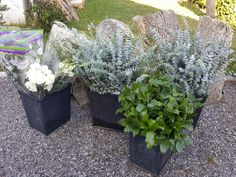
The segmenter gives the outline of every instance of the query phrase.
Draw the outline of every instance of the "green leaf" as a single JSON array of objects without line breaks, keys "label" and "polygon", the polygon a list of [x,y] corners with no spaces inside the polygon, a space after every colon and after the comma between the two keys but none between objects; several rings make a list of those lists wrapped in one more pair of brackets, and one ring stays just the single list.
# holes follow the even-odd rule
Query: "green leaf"
[{"label": "green leaf", "polygon": [[136,108],[136,109],[138,112],[142,112],[144,109],[144,105],[142,104],[138,104]]},{"label": "green leaf", "polygon": [[191,138],[189,137],[187,137],[183,140],[185,141],[185,145],[191,145],[193,143]]},{"label": "green leaf", "polygon": [[193,131],[193,125],[191,124],[187,124],[184,126],[187,130],[192,131]]},{"label": "green leaf", "polygon": [[140,130],[140,129],[132,127],[133,126],[127,125],[124,130],[124,132],[129,132],[133,133],[134,136],[138,135]]},{"label": "green leaf", "polygon": [[173,147],[175,144],[175,140],[171,139],[169,141]]},{"label": "green leaf", "polygon": [[155,141],[156,143],[155,138],[156,134],[153,132],[147,132],[146,135],[145,141],[147,145],[148,149],[150,149],[155,145],[156,145]]},{"label": "green leaf", "polygon": [[174,108],[173,113],[179,115],[179,110],[177,109],[175,109]]},{"label": "green leaf", "polygon": [[185,145],[184,141],[178,141],[176,144],[176,149],[178,153],[181,153],[183,150],[185,146]]},{"label": "green leaf", "polygon": [[169,149],[170,147],[169,143],[166,141],[164,141],[164,142],[160,144],[160,150],[162,154],[166,153]]}]

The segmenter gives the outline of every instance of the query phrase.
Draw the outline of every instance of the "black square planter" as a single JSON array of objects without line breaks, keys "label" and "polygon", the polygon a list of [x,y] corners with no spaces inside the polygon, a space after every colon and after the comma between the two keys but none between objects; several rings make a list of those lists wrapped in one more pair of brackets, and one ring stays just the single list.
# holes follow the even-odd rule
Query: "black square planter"
[{"label": "black square planter", "polygon": [[[196,113],[194,117],[193,118],[193,128],[195,129],[197,126],[197,124],[200,118],[202,110],[204,106],[201,107],[196,110]],[[204,104],[206,102],[207,98],[203,98],[202,101]]]},{"label": "black square planter", "polygon": [[152,173],[156,175],[159,175],[164,167],[167,161],[172,157],[173,153],[173,152],[169,150],[165,154],[161,154],[159,146],[156,147],[149,150],[146,145],[145,140],[145,138],[140,136],[133,137],[133,135],[131,134],[129,134],[129,142],[130,160],[131,162]]},{"label": "black square planter", "polygon": [[30,126],[35,129],[46,135],[48,135],[55,130],[60,126],[66,122],[70,120],[70,111],[71,105],[70,101],[71,95],[71,85],[70,85],[58,92],[56,92],[46,96],[42,99],[41,100],[31,96],[19,91],[20,97]]},{"label": "black square planter", "polygon": [[121,107],[118,99],[118,96],[114,95],[106,94],[102,95],[95,92],[89,91],[88,92],[89,103],[90,107],[93,124],[95,126],[99,126],[103,127],[108,128],[119,130],[123,130],[123,127],[118,124],[120,123],[118,123],[121,118],[123,118],[122,114],[116,114],[116,110]]}]

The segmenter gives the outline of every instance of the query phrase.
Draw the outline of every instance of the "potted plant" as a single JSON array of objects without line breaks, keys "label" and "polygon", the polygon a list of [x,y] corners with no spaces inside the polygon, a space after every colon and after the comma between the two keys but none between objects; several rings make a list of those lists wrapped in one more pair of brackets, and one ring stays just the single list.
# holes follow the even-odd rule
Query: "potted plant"
[{"label": "potted plant", "polygon": [[77,64],[77,73],[79,78],[84,82],[88,89],[88,95],[92,117],[93,125],[98,126],[117,129],[123,129],[117,122],[122,118],[122,114],[115,114],[116,110],[121,106],[118,100],[119,95],[124,86],[129,85],[136,77],[136,72],[138,68],[138,64],[139,60],[143,54],[142,41],[141,39],[137,40],[136,39],[127,37],[124,33],[124,31],[118,29],[112,38],[107,38],[106,34],[98,33],[98,31],[95,39],[90,38],[90,43],[81,44],[74,59]]},{"label": "potted plant", "polygon": [[[197,31],[194,37],[191,37],[191,32],[189,29],[187,22],[185,22],[187,28],[183,30],[172,31],[172,39],[168,41],[163,39],[156,32],[153,40],[156,45],[156,56],[151,62],[152,66],[158,66],[157,68],[161,69],[163,73],[171,77],[175,83],[179,85],[186,94],[193,93],[195,97],[202,98],[204,103],[207,99],[210,93],[209,84],[216,83],[225,79],[225,69],[230,61],[230,55],[232,51],[228,45],[225,45],[225,41],[220,42],[216,43],[210,39],[202,41]],[[194,120],[194,128],[196,127],[199,117],[197,115]],[[146,68],[147,73],[153,73],[153,67]],[[197,110],[199,116],[201,113],[202,107]]]},{"label": "potted plant", "polygon": [[60,62],[60,61],[55,50],[51,50],[46,53],[41,56],[41,57],[32,51],[26,55],[22,56],[18,55],[14,56],[6,54],[1,62],[7,72],[9,77],[13,82],[17,88],[20,95],[21,100],[28,119],[29,125],[33,128],[37,130],[46,135],[48,135],[53,131],[66,122],[70,120],[70,94],[71,92],[70,79],[73,75],[73,66],[69,65],[66,61]]},{"label": "potted plant", "polygon": [[123,114],[124,118],[120,120],[120,124],[124,127],[124,131],[131,133],[129,141],[130,143],[130,161],[151,172],[157,175],[159,175],[167,160],[172,156],[173,152],[181,153],[186,145],[191,144],[191,140],[186,131],[193,131],[193,117],[197,109],[202,106],[202,102],[191,94],[187,95],[184,93],[173,83],[171,79],[166,76],[158,74],[153,76],[143,75],[135,82],[131,86],[124,89],[119,97],[121,103],[121,107],[117,112]]}]

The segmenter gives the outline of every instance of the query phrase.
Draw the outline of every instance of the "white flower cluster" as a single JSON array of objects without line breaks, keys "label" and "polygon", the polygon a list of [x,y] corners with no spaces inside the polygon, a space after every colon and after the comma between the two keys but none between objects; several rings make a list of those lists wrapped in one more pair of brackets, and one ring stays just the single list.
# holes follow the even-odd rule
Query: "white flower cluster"
[{"label": "white flower cluster", "polygon": [[41,65],[38,63],[35,63],[31,64],[27,72],[26,73],[26,79],[29,80],[25,82],[25,85],[28,90],[32,92],[37,92],[37,86],[43,86],[44,90],[50,91],[53,87],[53,85],[55,81],[55,76],[52,72],[48,67],[47,65]]},{"label": "white flower cluster", "polygon": [[75,67],[76,66],[74,66],[70,64],[68,64],[64,62],[60,62],[59,65],[59,67],[60,71],[66,75],[70,76],[68,77],[73,77],[74,75],[73,71]]}]

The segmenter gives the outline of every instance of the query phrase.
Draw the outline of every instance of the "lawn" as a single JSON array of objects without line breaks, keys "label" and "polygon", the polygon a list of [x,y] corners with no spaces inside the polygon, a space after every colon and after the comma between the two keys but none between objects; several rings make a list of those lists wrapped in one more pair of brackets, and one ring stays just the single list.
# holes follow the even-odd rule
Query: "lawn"
[{"label": "lawn", "polygon": [[[92,23],[95,25],[99,24],[101,21],[107,18],[112,18],[120,20],[127,24],[128,24],[135,34],[137,34],[137,30],[132,21],[132,17],[133,17],[137,15],[145,15],[153,13],[160,11],[160,9],[158,9],[148,6],[135,3],[129,0],[86,0],[86,5],[84,9],[78,11],[79,16],[80,20],[78,21],[73,22],[69,23],[69,27],[74,27],[82,31],[87,31],[87,25],[88,25]],[[182,3],[181,5],[189,9],[195,13],[197,15],[204,15],[205,13],[203,12],[194,5],[189,3]],[[188,21],[191,29],[194,31],[196,30],[198,23],[198,21],[193,19],[187,18]],[[235,30],[232,46],[233,49],[236,50],[236,32]],[[235,62],[229,67],[235,71],[236,70],[235,66]],[[181,23],[182,16],[178,15],[178,18]]]}]

